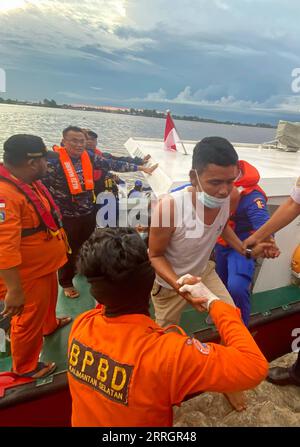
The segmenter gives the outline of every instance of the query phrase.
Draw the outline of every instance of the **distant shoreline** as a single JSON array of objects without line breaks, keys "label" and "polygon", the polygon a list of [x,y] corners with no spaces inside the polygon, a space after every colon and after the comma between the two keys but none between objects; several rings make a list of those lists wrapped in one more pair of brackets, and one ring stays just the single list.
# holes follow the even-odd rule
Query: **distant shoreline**
[{"label": "distant shoreline", "polygon": [[[82,111],[86,111],[110,113],[114,113],[124,115],[140,116],[158,118],[166,118],[166,112],[160,112],[155,110],[149,109],[121,108],[105,106],[96,106],[80,105],[76,106],[67,104],[58,104],[53,100],[44,99],[43,102],[34,102],[5,99],[0,97],[0,105],[32,106],[35,107],[52,108]],[[277,128],[273,125],[264,123],[256,123],[256,124],[236,122],[232,121],[223,121],[198,117],[199,116],[194,116],[178,115],[172,114],[172,118],[176,120],[180,120],[197,122],[218,124],[240,126],[264,128]]]}]

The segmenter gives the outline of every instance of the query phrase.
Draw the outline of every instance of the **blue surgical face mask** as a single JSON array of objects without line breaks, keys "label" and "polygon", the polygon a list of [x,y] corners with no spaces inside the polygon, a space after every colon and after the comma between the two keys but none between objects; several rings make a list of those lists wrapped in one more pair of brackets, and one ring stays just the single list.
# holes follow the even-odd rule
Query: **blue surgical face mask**
[{"label": "blue surgical face mask", "polygon": [[216,208],[220,208],[228,199],[228,197],[222,198],[218,198],[210,195],[205,192],[202,187],[199,179],[198,174],[196,169],[194,169],[197,178],[198,186],[200,190],[197,196],[200,201],[205,207],[213,209]]}]

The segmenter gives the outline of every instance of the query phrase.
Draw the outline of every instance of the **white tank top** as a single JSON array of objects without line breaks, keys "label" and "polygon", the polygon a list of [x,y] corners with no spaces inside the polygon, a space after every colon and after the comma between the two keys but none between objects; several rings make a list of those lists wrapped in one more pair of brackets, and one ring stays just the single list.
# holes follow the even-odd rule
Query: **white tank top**
[{"label": "white tank top", "polygon": [[[170,263],[175,273],[179,276],[189,273],[196,276],[201,276],[207,266],[212,251],[216,243],[217,239],[222,232],[229,218],[230,202],[230,196],[221,207],[217,216],[211,225],[204,224],[203,220],[196,214],[195,209],[192,203],[192,194],[185,189],[170,194],[174,200],[175,209],[177,210],[175,221],[176,229],[172,236],[164,254],[166,258]],[[156,281],[164,287],[171,289],[172,287],[156,274]],[[183,213],[180,211],[184,208],[186,212]],[[180,221],[178,216],[182,216]],[[187,212],[189,208],[191,212]]]},{"label": "white tank top", "polygon": [[298,204],[300,204],[300,178],[299,176],[294,187],[291,193],[291,198]]}]

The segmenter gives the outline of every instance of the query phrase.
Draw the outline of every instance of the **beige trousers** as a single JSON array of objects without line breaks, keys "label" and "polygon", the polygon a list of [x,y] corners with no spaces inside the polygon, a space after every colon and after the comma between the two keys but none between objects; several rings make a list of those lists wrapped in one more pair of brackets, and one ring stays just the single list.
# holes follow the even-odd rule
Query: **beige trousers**
[{"label": "beige trousers", "polygon": [[[155,280],[151,295],[155,311],[156,322],[162,327],[166,327],[172,324],[179,324],[182,312],[188,303],[173,289],[168,289],[160,285]],[[233,301],[229,293],[221,280],[215,270],[215,264],[213,261],[209,261],[205,270],[201,275],[202,281],[216,296],[225,302],[235,306]]]}]

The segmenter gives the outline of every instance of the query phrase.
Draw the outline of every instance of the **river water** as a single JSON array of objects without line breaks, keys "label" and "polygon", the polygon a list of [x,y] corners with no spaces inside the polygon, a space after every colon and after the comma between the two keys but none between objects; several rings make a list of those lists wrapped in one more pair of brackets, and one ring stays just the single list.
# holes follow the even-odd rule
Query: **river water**
[{"label": "river water", "polygon": [[[28,106],[0,105],[0,155],[2,151],[4,141],[10,136],[17,133],[25,133],[34,134],[42,137],[49,148],[54,144],[60,144],[63,129],[70,125],[93,129],[99,136],[99,148],[118,153],[124,153],[123,145],[129,137],[163,138],[165,123],[165,119],[97,112],[43,108]],[[178,132],[182,139],[199,140],[207,136],[222,136],[233,142],[239,142],[260,143],[274,139],[275,129],[195,122],[179,120],[175,121]]]}]

